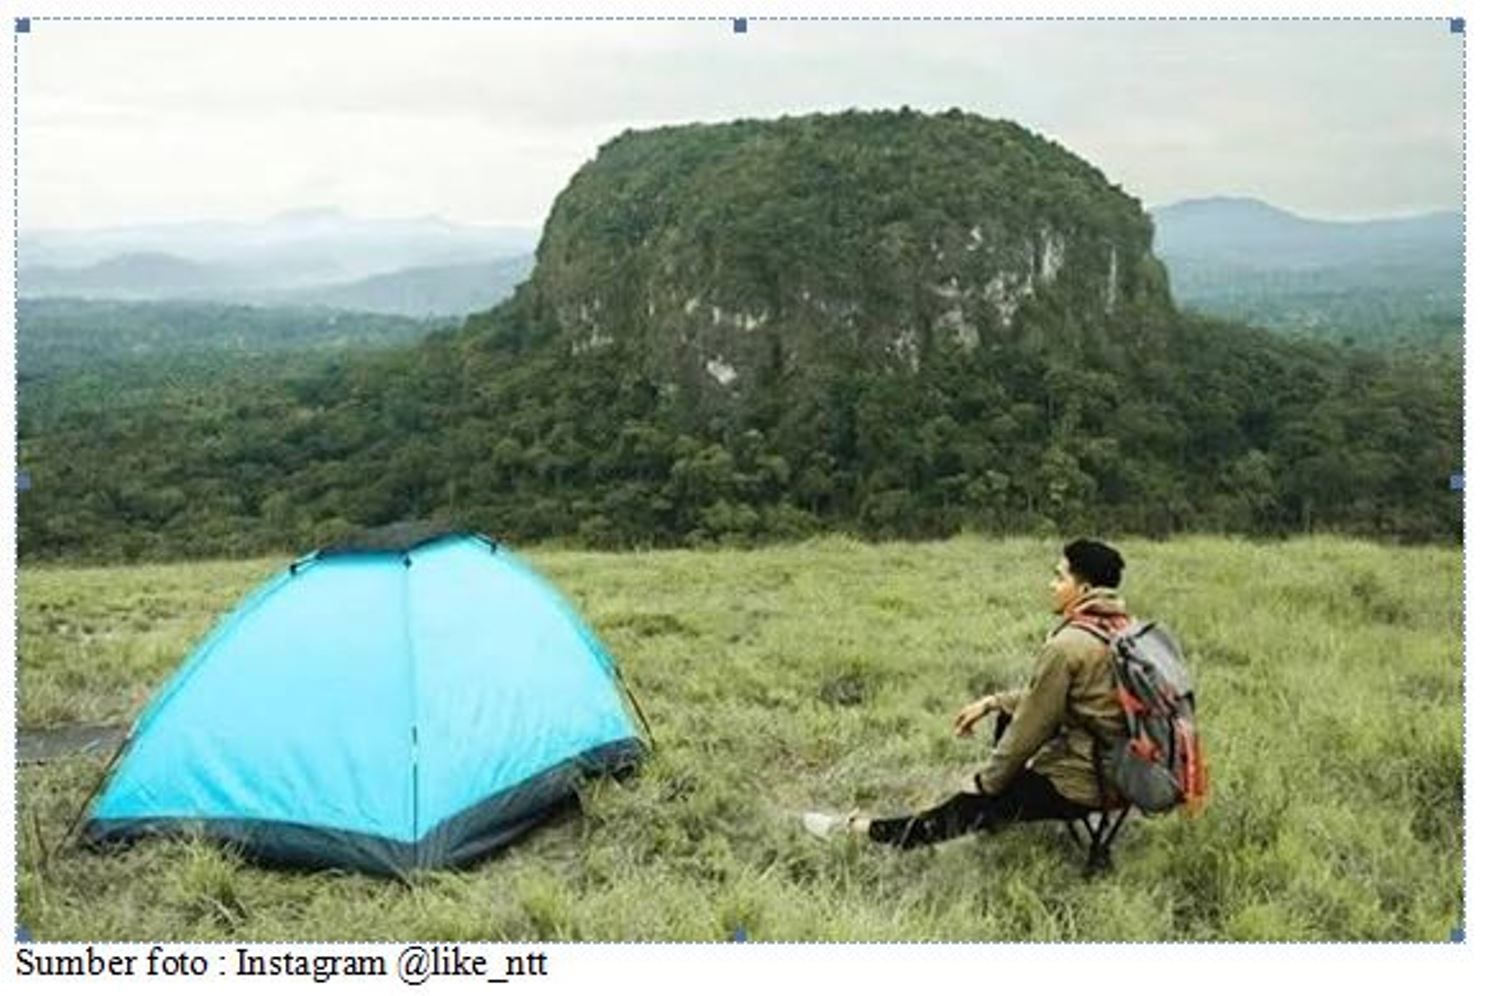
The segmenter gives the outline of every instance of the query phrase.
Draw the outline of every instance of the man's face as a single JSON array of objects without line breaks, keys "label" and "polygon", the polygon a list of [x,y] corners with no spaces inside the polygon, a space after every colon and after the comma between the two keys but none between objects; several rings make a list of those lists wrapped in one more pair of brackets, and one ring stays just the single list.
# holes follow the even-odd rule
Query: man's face
[{"label": "man's face", "polygon": [[1053,575],[1050,585],[1052,605],[1052,611],[1056,614],[1061,614],[1073,603],[1087,591],[1088,586],[1077,579],[1070,570],[1066,558],[1060,558],[1054,566]]}]

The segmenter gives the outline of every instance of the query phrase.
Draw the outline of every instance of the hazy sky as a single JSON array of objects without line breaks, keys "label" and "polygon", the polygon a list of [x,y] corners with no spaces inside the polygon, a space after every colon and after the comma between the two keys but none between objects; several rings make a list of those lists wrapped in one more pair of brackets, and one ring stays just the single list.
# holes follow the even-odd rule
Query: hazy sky
[{"label": "hazy sky", "polygon": [[367,218],[435,214],[459,222],[539,224],[568,178],[604,142],[627,127],[874,107],[963,108],[1038,130],[1088,159],[1149,206],[1209,194],[1250,195],[1316,217],[1366,217],[1459,207],[1462,187],[1461,39],[1442,21],[1294,22],[751,23],[748,34],[735,35],[723,20],[698,23],[38,23],[20,46],[20,213],[22,230],[194,219],[258,219],[292,208],[330,205]]}]

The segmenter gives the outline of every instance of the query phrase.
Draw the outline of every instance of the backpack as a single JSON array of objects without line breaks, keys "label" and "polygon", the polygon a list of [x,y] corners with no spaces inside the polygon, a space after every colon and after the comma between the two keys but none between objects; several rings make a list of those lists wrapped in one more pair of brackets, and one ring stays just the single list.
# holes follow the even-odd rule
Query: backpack
[{"label": "backpack", "polygon": [[1107,627],[1087,617],[1075,617],[1068,622],[1108,643],[1111,654],[1115,693],[1124,713],[1126,729],[1124,737],[1106,738],[1096,733],[1096,765],[1100,774],[1132,804],[1147,813],[1161,813],[1182,805],[1190,815],[1196,815],[1207,804],[1208,773],[1196,724],[1193,685],[1179,643],[1163,625],[1147,621],[1133,621],[1120,628]]}]

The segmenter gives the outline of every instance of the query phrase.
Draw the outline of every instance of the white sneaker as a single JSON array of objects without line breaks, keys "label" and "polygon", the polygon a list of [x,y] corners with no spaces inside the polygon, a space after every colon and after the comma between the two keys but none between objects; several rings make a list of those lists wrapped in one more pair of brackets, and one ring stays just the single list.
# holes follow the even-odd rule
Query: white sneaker
[{"label": "white sneaker", "polygon": [[837,835],[850,834],[856,814],[838,815],[809,811],[803,813],[801,818],[804,829],[822,840],[831,840]]}]

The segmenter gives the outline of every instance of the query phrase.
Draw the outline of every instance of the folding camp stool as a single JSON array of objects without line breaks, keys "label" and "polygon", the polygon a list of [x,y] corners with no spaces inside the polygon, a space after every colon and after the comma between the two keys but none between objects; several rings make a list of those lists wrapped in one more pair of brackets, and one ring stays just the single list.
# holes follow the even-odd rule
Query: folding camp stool
[{"label": "folding camp stool", "polygon": [[[1132,808],[1128,805],[1123,808],[1092,810],[1065,822],[1069,835],[1080,848],[1086,848],[1085,876],[1090,877],[1110,871],[1113,867],[1111,847]],[[1087,844],[1083,835],[1087,834]]]},{"label": "folding camp stool", "polygon": [[[1065,820],[1064,824],[1071,838],[1081,848],[1086,848],[1085,876],[1090,877],[1110,871],[1113,867],[1111,847],[1131,808],[1128,804],[1120,808],[1089,810],[1074,818]],[[1008,713],[1000,712],[996,714],[991,744],[998,744],[1011,718]],[[1096,748],[1095,757],[1095,772],[1101,797],[1106,796],[1106,791],[1100,755]],[[1088,839],[1085,844],[1084,833]]]}]

